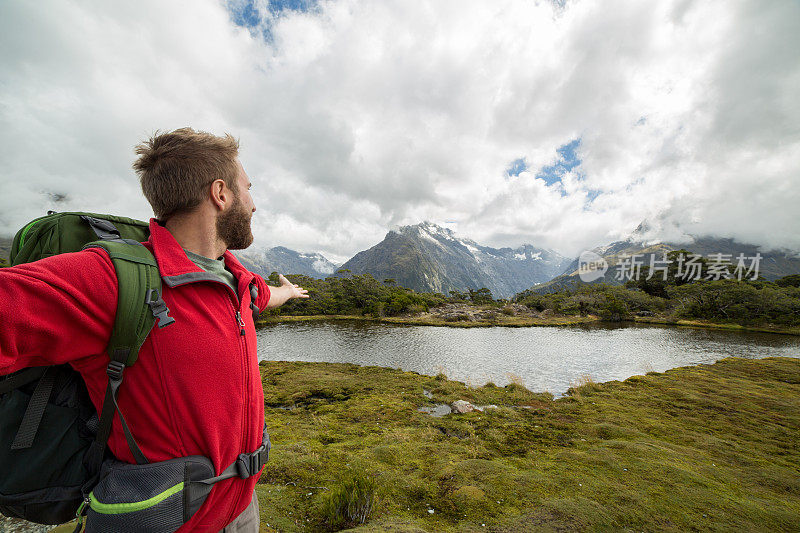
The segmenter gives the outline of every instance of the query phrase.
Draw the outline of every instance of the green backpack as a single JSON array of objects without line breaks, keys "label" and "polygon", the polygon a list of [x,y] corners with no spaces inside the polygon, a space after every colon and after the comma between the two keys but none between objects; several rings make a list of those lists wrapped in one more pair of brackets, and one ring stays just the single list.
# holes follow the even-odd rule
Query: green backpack
[{"label": "green backpack", "polygon": [[[122,380],[124,368],[135,364],[141,346],[157,320],[161,329],[174,322],[161,296],[161,277],[154,257],[140,242],[148,240],[149,230],[145,222],[122,217],[84,213],[50,213],[46,216],[36,219],[19,231],[14,238],[10,258],[12,266],[59,254],[91,247],[104,248],[108,253],[118,276],[119,294],[116,318],[108,349],[110,360],[107,370],[109,381],[100,417],[90,402],[82,377],[68,365],[27,368],[0,379],[0,486],[0,513],[44,524],[58,524],[74,519],[88,492],[98,480],[115,411],[119,412],[116,399]],[[148,463],[120,412],[123,430],[130,449],[139,464]]]}]

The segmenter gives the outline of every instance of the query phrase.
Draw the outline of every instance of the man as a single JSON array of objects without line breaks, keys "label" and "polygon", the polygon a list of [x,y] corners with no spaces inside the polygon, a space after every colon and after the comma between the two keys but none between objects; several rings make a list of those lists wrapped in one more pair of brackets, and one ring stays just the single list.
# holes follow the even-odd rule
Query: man
[{"label": "man", "polygon": [[[139,159],[133,164],[156,217],[150,221],[150,239],[144,244],[156,257],[163,282],[163,298],[176,322],[163,329],[155,327],[141,348],[137,363],[125,371],[125,381],[118,398],[120,409],[147,460],[153,462],[194,455],[210,457],[218,474],[241,454],[260,447],[264,420],[263,392],[257,360],[255,328],[250,310],[249,284],[254,280],[258,289],[257,308],[276,308],[291,298],[308,298],[307,291],[280,276],[280,287],[268,287],[262,278],[246,270],[228,250],[247,248],[254,240],[249,224],[255,208],[249,190],[251,184],[238,158],[238,142],[229,135],[221,137],[185,128],[154,136],[136,148]],[[0,376],[26,367],[68,363],[84,377],[92,403],[100,412],[107,383],[107,347],[115,318],[118,289],[114,267],[104,250],[89,249],[0,270]],[[253,491],[258,475],[245,479],[237,477],[217,483],[200,509],[179,531],[258,531],[258,505]],[[134,463],[117,416],[107,446],[119,460]]]}]

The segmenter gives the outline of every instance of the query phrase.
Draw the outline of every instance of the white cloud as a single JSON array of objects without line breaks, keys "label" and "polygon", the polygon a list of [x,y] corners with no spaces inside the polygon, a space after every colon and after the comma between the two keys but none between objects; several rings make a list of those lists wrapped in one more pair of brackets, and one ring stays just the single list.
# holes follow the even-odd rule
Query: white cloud
[{"label": "white cloud", "polygon": [[[264,42],[261,31],[235,27],[224,5],[213,1],[114,3],[6,3],[0,26],[0,170],[4,192],[0,199],[0,232],[10,233],[47,209],[116,212],[145,219],[150,214],[131,169],[134,145],[152,132],[189,125],[218,133],[229,131],[242,139],[242,160],[254,184],[256,244],[320,252],[339,261],[376,243],[392,225],[434,220],[487,245],[517,245],[528,242],[573,253],[628,233],[645,217],[682,224],[687,230],[800,249],[798,206],[800,199],[800,65],[795,51],[800,48],[800,5],[795,2],[693,2],[573,1],[560,8],[548,2],[409,2],[329,1],[306,13],[286,11],[278,18],[261,9],[274,41]],[[557,159],[556,148],[579,137],[582,165],[563,177],[561,185],[548,187],[534,175]],[[510,161],[524,157],[530,168],[515,178],[504,175]]]}]

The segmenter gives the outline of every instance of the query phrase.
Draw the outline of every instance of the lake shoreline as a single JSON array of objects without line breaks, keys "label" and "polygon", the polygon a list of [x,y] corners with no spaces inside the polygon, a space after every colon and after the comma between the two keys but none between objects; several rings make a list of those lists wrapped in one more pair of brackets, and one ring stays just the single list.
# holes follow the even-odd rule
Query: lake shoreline
[{"label": "lake shoreline", "polygon": [[373,317],[360,315],[277,315],[259,319],[255,325],[260,326],[280,323],[320,321],[353,320],[377,323],[417,326],[432,326],[462,328],[489,327],[508,327],[512,328],[529,327],[568,326],[591,324],[624,324],[628,323],[735,331],[769,333],[783,335],[800,336],[800,328],[785,328],[761,326],[748,326],[737,324],[712,322],[699,320],[673,319],[658,317],[635,317],[618,321],[608,321],[594,315],[583,317],[577,316],[549,317],[545,318],[502,316],[492,320],[460,321],[451,321],[425,316]]}]

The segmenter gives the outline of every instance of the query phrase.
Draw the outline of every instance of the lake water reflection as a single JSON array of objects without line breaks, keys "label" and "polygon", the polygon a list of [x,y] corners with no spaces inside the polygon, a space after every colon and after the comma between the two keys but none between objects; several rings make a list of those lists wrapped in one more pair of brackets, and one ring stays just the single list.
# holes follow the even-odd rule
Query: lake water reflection
[{"label": "lake water reflection", "polygon": [[258,330],[258,352],[260,360],[342,362],[398,368],[433,375],[441,371],[450,378],[476,385],[491,381],[500,386],[509,383],[512,374],[521,378],[529,389],[561,395],[583,375],[599,382],[625,378],[650,371],[661,371],[680,366],[712,362],[730,356],[753,358],[776,356],[800,357],[800,337],[773,334],[627,324],[622,326],[590,325],[564,327],[492,328],[458,328],[396,325],[356,321],[315,321],[264,326]]}]

